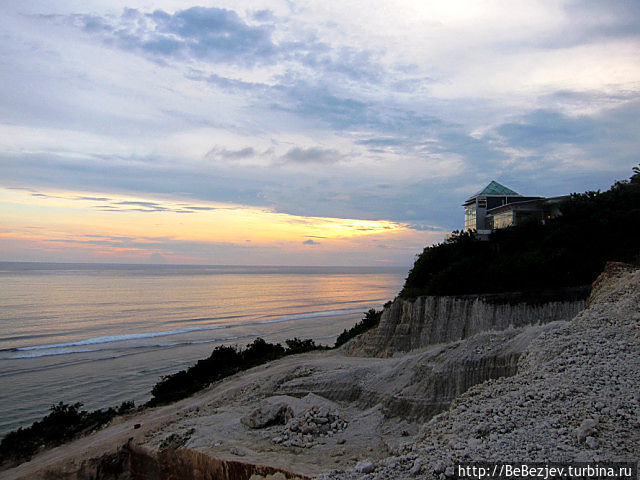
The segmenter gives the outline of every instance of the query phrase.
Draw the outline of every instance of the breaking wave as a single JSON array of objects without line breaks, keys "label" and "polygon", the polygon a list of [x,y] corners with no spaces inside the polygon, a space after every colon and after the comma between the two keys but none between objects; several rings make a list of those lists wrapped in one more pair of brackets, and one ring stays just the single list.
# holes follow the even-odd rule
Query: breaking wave
[{"label": "breaking wave", "polygon": [[[17,359],[35,358],[49,356],[89,352],[100,350],[95,348],[85,348],[97,345],[129,342],[154,338],[165,337],[196,332],[209,331],[266,324],[325,317],[361,313],[363,309],[342,309],[338,310],[319,311],[269,318],[234,324],[183,328],[179,329],[142,333],[102,336],[69,342],[12,348],[8,350],[19,354],[8,358]],[[234,340],[238,337],[229,337],[225,339],[201,340],[178,342],[177,344],[195,344]],[[130,348],[149,347],[169,347],[175,344],[161,344],[141,345],[130,345]]]}]

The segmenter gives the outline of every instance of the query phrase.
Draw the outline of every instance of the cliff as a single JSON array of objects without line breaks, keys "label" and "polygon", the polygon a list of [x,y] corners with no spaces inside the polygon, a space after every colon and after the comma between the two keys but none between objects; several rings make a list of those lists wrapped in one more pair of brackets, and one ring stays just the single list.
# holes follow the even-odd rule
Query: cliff
[{"label": "cliff", "polygon": [[[455,477],[455,465],[460,463],[493,462],[543,463],[560,462],[628,462],[627,466],[636,467],[640,457],[640,319],[640,269],[618,264],[608,264],[604,272],[596,281],[586,309],[569,322],[560,322],[540,335],[530,343],[519,360],[516,374],[474,386],[455,400],[449,409],[424,424],[418,438],[410,441],[392,455],[375,465],[374,475],[382,479],[447,479]],[[361,473],[352,469],[318,476],[323,480],[354,480],[361,478]]]},{"label": "cliff", "polygon": [[549,324],[514,328],[498,332],[483,332],[463,340],[431,346],[381,361],[374,361],[351,368],[343,368],[332,371],[322,371],[287,381],[278,387],[280,393],[296,397],[311,393],[341,403],[350,402],[362,410],[379,406],[386,418],[396,417],[412,421],[423,421],[448,408],[452,400],[474,385],[492,379],[514,375],[517,371],[518,359],[532,340],[559,322]]},{"label": "cliff", "polygon": [[434,344],[446,343],[470,337],[481,332],[505,330],[510,327],[520,327],[526,325],[544,324],[554,321],[571,319],[584,308],[585,301],[589,293],[590,287],[579,287],[550,292],[516,293],[454,296],[425,296],[412,300],[398,298],[384,310],[378,327],[367,332],[346,345],[344,349],[350,355],[383,357],[392,355],[396,352],[404,352]]},{"label": "cliff", "polygon": [[[319,352],[287,357],[228,378],[214,385],[208,390],[172,405],[153,409],[121,419],[109,427],[73,442],[42,453],[31,461],[0,473],[0,479],[136,479],[191,478],[201,478],[220,469],[234,474],[212,478],[247,480],[254,474],[266,475],[268,466],[286,476],[312,476],[333,468],[346,468],[366,459],[380,460],[417,433],[420,424],[448,408],[455,398],[477,383],[517,374],[519,357],[534,339],[564,322],[508,329],[497,332],[484,332],[462,340],[436,345],[388,358],[345,356],[341,351]],[[283,404],[292,410],[293,417],[284,425],[276,423],[253,429],[243,419]],[[313,409],[331,412],[331,416],[340,418],[340,425],[331,428],[332,432],[322,432],[321,425],[329,425],[333,420],[309,418]],[[203,477],[187,475],[182,468],[203,471]],[[177,444],[177,453],[165,452],[166,444]],[[125,443],[144,450],[121,449]],[[105,476],[108,469],[113,475]]]},{"label": "cliff", "polygon": [[[109,479],[232,478],[236,479],[309,477],[318,475],[327,479],[359,479],[366,473],[381,479],[445,478],[455,462],[489,460],[547,461],[638,460],[640,401],[640,271],[612,263],[594,285],[587,308],[570,321],[547,321],[576,299],[503,296],[457,297],[458,304],[484,304],[483,308],[496,313],[479,334],[461,327],[468,320],[453,322],[451,330],[429,340],[455,335],[467,337],[383,358],[344,355],[344,351],[317,352],[287,357],[228,378],[196,395],[171,405],[151,409],[119,419],[105,429],[35,456],[32,461],[0,472],[0,479]],[[257,428],[242,420],[284,405],[293,417]],[[509,326],[508,313],[521,309],[536,313],[535,325]],[[384,346],[387,356],[396,347]],[[441,323],[455,316],[441,315]]]}]

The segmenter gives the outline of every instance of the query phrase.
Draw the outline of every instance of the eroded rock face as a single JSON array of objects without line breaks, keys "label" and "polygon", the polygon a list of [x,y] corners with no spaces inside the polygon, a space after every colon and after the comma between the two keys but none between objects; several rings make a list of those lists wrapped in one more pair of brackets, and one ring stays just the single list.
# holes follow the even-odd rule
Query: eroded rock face
[{"label": "eroded rock face", "polygon": [[[640,276],[640,270],[625,266],[609,265],[595,283],[588,307],[570,322],[560,322],[533,340],[520,358],[517,374],[475,386],[456,399],[449,410],[425,423],[418,439],[407,444],[375,468],[375,474],[378,479],[413,480],[418,472],[426,479],[451,478],[457,463],[504,462],[514,458],[523,463],[624,461],[628,467],[640,461]],[[316,477],[320,480],[358,480],[363,475],[355,469],[347,471],[335,471]]]},{"label": "eroded rock face", "polygon": [[40,478],[51,480],[248,480],[252,479],[309,480],[307,477],[273,467],[213,458],[200,452],[189,449],[166,449],[156,453],[134,445],[127,444],[113,454],[106,454],[101,457],[87,460],[75,469],[68,466],[63,469],[46,471]]},{"label": "eroded rock face", "polygon": [[404,352],[434,344],[454,342],[490,330],[504,330],[510,327],[520,327],[526,325],[544,324],[554,321],[571,319],[583,309],[589,292],[589,287],[583,287],[553,292],[522,293],[452,296],[424,296],[411,301],[398,298],[383,312],[379,326],[355,339],[344,347],[349,355],[386,357],[398,352]]},{"label": "eroded rock face", "polygon": [[[531,341],[560,322],[549,324],[524,327],[497,332],[484,332],[463,340],[434,346],[421,351],[375,362],[370,365],[311,375],[286,382],[280,386],[280,393],[293,396],[302,396],[310,392],[334,401],[355,403],[363,410],[381,404],[386,416],[410,419],[427,419],[449,407],[453,399],[474,385],[492,379],[514,375],[517,371],[519,358]],[[381,369],[377,362],[383,362],[385,367]]]}]

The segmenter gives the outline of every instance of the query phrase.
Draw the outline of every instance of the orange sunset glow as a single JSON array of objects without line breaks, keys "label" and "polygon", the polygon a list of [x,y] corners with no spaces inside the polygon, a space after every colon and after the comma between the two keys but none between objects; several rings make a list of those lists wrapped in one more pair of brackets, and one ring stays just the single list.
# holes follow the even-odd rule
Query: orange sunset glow
[{"label": "orange sunset glow", "polygon": [[0,236],[5,251],[14,251],[16,256],[28,253],[35,258],[40,254],[57,254],[63,259],[142,262],[163,260],[173,262],[198,263],[219,260],[212,250],[207,252],[207,247],[224,246],[227,251],[238,250],[227,257],[231,264],[252,259],[260,263],[265,252],[286,249],[289,260],[304,256],[321,259],[340,251],[358,255],[380,252],[378,261],[384,263],[396,262],[396,258],[386,258],[386,242],[406,244],[407,252],[414,251],[423,241],[425,232],[418,232],[399,222],[297,216],[275,212],[268,209],[221,203],[189,202],[166,199],[108,195],[94,192],[42,191],[0,189],[0,213],[5,220]]}]

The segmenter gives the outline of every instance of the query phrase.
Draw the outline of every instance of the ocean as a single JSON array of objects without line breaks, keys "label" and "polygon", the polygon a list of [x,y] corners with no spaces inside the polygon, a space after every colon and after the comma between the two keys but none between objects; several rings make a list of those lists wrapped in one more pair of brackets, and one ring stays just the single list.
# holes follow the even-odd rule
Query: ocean
[{"label": "ocean", "polygon": [[13,263],[0,263],[0,437],[15,428],[28,425],[48,413],[50,406],[60,401],[68,403],[82,402],[85,409],[106,408],[132,399],[137,405],[148,400],[151,387],[163,376],[180,370],[208,355],[215,346],[222,344],[246,345],[258,336],[272,342],[282,342],[288,338],[313,338],[318,343],[332,345],[338,334],[358,321],[369,308],[379,308],[398,294],[408,269],[377,267],[271,267]]}]

